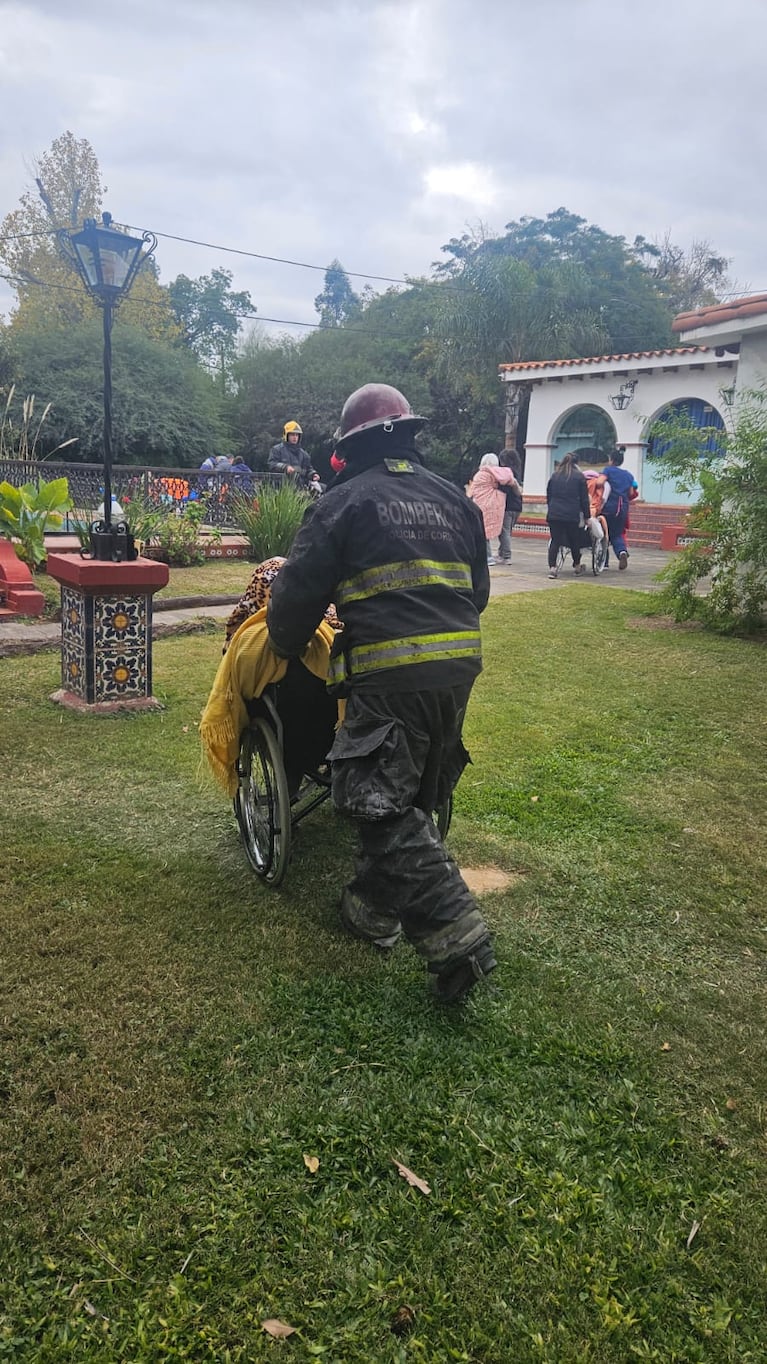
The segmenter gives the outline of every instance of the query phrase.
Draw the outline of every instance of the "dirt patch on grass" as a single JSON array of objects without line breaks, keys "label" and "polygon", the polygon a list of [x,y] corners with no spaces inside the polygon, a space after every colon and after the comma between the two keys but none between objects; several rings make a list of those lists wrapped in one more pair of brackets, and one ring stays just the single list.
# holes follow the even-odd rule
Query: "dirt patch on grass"
[{"label": "dirt patch on grass", "polygon": [[[703,622],[694,620],[682,621],[676,621],[673,617],[665,615],[649,616],[629,617],[626,623],[628,627],[632,628],[648,630],[686,632],[706,632],[707,628]],[[761,629],[751,632],[737,632],[727,633],[723,632],[717,637],[735,639],[750,643],[754,643],[763,645],[767,644],[767,630]],[[713,636],[716,631],[709,631]]]},{"label": "dirt patch on grass", "polygon": [[482,866],[478,867],[461,867],[461,874],[472,893],[477,895],[506,889],[522,878],[517,875],[512,874],[491,866]]},{"label": "dirt patch on grass", "polygon": [[630,617],[626,623],[629,628],[649,630],[670,630],[684,632],[699,632],[705,628],[700,621],[677,621],[671,616],[661,615]]}]

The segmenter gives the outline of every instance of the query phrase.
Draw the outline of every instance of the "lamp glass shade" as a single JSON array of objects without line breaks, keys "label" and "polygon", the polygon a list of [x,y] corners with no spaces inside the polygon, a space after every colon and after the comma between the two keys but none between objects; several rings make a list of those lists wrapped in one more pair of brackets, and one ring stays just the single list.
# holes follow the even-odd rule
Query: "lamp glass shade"
[{"label": "lamp glass shade", "polygon": [[99,226],[94,223],[87,223],[79,233],[72,235],[71,242],[76,253],[84,279],[95,293],[119,294],[130,281],[139,261],[143,244],[142,239],[133,237],[105,226]]}]

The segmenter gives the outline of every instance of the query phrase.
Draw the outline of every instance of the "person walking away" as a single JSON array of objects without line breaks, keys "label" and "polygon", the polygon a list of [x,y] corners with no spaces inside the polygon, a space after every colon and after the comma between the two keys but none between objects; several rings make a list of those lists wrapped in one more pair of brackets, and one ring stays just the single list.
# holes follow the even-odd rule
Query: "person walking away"
[{"label": "person walking away", "polygon": [[581,528],[589,520],[590,510],[586,480],[579,468],[574,454],[570,453],[564,456],[548,481],[546,492],[547,506],[547,520],[550,530],[548,553],[549,578],[558,578],[557,560],[562,546],[570,547],[574,574],[585,573],[585,566],[581,564]]},{"label": "person walking away", "polygon": [[283,430],[283,440],[273,446],[268,457],[267,465],[269,472],[281,474],[292,478],[298,484],[305,487],[315,475],[310,456],[301,446],[302,429],[298,422],[291,420],[285,423]]},{"label": "person walking away", "polygon": [[611,453],[608,465],[601,471],[610,484],[610,492],[604,503],[603,510],[608,529],[609,541],[617,556],[620,570],[627,570],[629,555],[625,537],[629,513],[629,504],[638,494],[638,486],[634,475],[623,467],[624,459],[624,451],[617,449]]},{"label": "person walking away", "polygon": [[511,533],[523,508],[522,485],[522,460],[517,450],[504,450],[499,457],[501,467],[510,467],[517,483],[505,485],[506,506],[499,541],[498,560],[502,563],[511,563]]},{"label": "person walking away", "polygon": [[498,562],[493,553],[492,540],[501,534],[506,509],[505,486],[514,487],[521,493],[521,489],[511,468],[500,466],[499,456],[491,452],[482,457],[479,468],[471,482],[467,491],[468,497],[477,504],[481,512],[484,525],[486,544],[486,554],[488,565],[493,566]]},{"label": "person walking away", "polygon": [[401,392],[387,384],[369,383],[352,393],[343,406],[335,449],[345,464],[324,496],[311,506],[271,592],[267,621],[274,650],[281,658],[298,656],[332,600],[345,625],[332,650],[330,677],[335,693],[346,697],[345,717],[330,754],[334,807],[356,820],[360,843],[354,879],[343,891],[339,909],[344,929],[384,950],[394,946],[402,932],[436,978],[436,997],[447,1004],[461,1000],[497,966],[490,936],[477,905],[439,835],[432,813],[448,800],[469,757],[462,743],[462,725],[472,686],[482,666],[479,618],[489,598],[489,576],[482,514],[457,487],[425,469],[413,438],[426,420],[416,415]]}]

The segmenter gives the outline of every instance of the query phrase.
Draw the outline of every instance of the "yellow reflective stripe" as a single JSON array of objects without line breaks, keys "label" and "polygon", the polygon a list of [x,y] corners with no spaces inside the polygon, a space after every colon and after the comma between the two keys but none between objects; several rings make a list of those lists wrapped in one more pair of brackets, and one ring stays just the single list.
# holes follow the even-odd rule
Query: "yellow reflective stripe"
[{"label": "yellow reflective stripe", "polygon": [[471,571],[467,565],[462,563],[418,559],[410,561],[397,561],[366,570],[352,578],[341,583],[336,595],[336,603],[340,608],[351,601],[362,600],[383,592],[432,585],[448,586],[455,589],[472,587]]},{"label": "yellow reflective stripe", "polygon": [[466,657],[481,657],[481,638],[478,632],[466,631],[401,638],[353,648],[348,656],[352,676],[373,671],[421,663]]}]

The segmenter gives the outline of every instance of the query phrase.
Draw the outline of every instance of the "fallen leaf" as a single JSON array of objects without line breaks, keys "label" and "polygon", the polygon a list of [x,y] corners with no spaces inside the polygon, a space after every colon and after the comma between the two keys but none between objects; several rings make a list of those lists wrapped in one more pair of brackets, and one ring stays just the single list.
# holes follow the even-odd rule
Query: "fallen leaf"
[{"label": "fallen leaf", "polygon": [[531,803],[537,803],[539,800],[539,796],[537,795],[532,795],[530,798]]},{"label": "fallen leaf", "polygon": [[426,1195],[431,1194],[431,1189],[429,1185],[396,1158],[392,1158],[392,1161],[395,1165],[399,1173],[406,1181],[409,1185],[418,1189]]},{"label": "fallen leaf", "polygon": [[398,1336],[403,1336],[407,1334],[412,1330],[415,1323],[416,1314],[414,1308],[404,1303],[393,1316],[390,1328],[393,1333]]},{"label": "fallen leaf", "polygon": [[315,1156],[304,1153],[303,1156],[303,1160],[306,1167],[312,1174],[316,1173],[319,1167],[319,1159]]},{"label": "fallen leaf", "polygon": [[184,733],[188,733],[189,731],[189,727],[188,725],[184,725],[183,727],[182,725],[182,732]]},{"label": "fallen leaf", "polygon": [[725,1105],[728,1110],[733,1111],[737,1109],[737,1101],[733,1098],[728,1098]]},{"label": "fallen leaf", "polygon": [[669,1052],[671,1049],[671,1045],[669,1042],[665,1042],[661,1045],[660,1050],[664,1052]]},{"label": "fallen leaf", "polygon": [[288,1337],[296,1332],[297,1328],[294,1327],[277,1319],[266,1319],[261,1324],[261,1329],[274,1338],[279,1339],[283,1339]]},{"label": "fallen leaf", "polygon": [[700,1221],[694,1220],[689,1233],[686,1244],[687,1249],[689,1249],[701,1225]]},{"label": "fallen leaf", "polygon": [[108,1318],[93,1305],[88,1299],[83,1301],[83,1307],[86,1313],[103,1321],[108,1323]]}]

